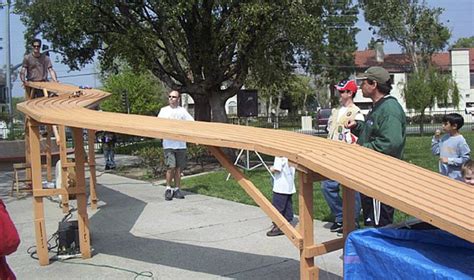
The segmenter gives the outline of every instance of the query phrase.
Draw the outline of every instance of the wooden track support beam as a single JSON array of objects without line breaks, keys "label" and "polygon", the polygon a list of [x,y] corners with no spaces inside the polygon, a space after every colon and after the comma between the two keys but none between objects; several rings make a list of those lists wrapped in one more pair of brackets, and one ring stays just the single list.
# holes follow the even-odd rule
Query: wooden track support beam
[{"label": "wooden track support beam", "polygon": [[[355,230],[356,225],[355,204],[355,191],[345,186],[340,185],[342,186],[343,204],[343,236],[344,240],[346,239],[348,235],[351,231]],[[357,217],[358,215],[360,213],[357,213]]]},{"label": "wooden track support beam", "polygon": [[73,136],[75,148],[75,160],[76,166],[75,170],[76,176],[76,186],[77,190],[82,192],[76,195],[77,203],[78,220],[79,232],[79,239],[80,247],[82,258],[86,259],[91,257],[90,244],[89,223],[87,211],[87,199],[85,191],[85,158],[83,135],[83,130],[79,128],[73,128]]},{"label": "wooden track support beam", "polygon": [[313,257],[328,253],[334,251],[338,250],[344,247],[344,238],[339,238],[335,239],[324,242],[310,246],[307,247],[303,255],[307,258]]},{"label": "wooden track support beam", "polygon": [[300,279],[305,280],[309,279],[311,280],[319,278],[319,268],[314,265],[314,257],[309,255],[306,251],[310,249],[314,244],[313,208],[313,174],[310,174],[298,171],[299,193],[298,192],[299,203],[299,215],[300,221],[299,227],[300,233],[303,237],[303,247],[300,251]]},{"label": "wooden track support beam", "polygon": [[98,200],[96,190],[97,181],[96,174],[95,150],[95,130],[88,130],[88,161],[90,176],[89,183],[90,189],[91,209],[96,210],[97,208],[97,204]]},{"label": "wooden track support beam", "polygon": [[256,187],[251,181],[247,179],[244,175],[228,158],[222,151],[220,148],[212,146],[207,146],[210,151],[227,171],[234,177],[237,182],[257,204],[271,219],[283,232],[292,243],[299,249],[301,249],[303,244],[303,239],[301,235],[275,208]]},{"label": "wooden track support beam", "polygon": [[[32,182],[34,192],[42,189],[41,159],[40,146],[40,139],[38,123],[30,118],[28,122],[29,140],[29,146]],[[40,265],[48,265],[49,263],[47,239],[44,215],[44,208],[43,197],[34,197],[33,199],[35,232],[36,236],[36,247]]]},{"label": "wooden track support beam", "polygon": [[[31,119],[29,116],[25,116],[25,164],[31,166],[30,164],[31,162],[29,136],[29,123]],[[28,181],[31,181],[32,174],[31,171],[31,167],[30,169],[26,169],[25,179]]]},{"label": "wooden track support beam", "polygon": [[[66,164],[67,166],[67,154],[66,139],[65,126],[61,125],[58,125],[59,145],[59,150],[61,174],[61,185],[60,187],[65,190],[68,190],[68,186],[67,169]],[[68,213],[69,209],[69,195],[63,195],[65,196],[61,196],[61,204],[63,212],[64,213]]]},{"label": "wooden track support beam", "polygon": [[56,196],[61,195],[61,196],[65,196],[73,194],[80,194],[85,193],[84,190],[82,190],[75,188],[69,188],[68,190],[64,189],[42,189],[33,191],[33,196],[36,197]]},{"label": "wooden track support beam", "polygon": [[45,149],[46,157],[46,167],[47,181],[50,182],[52,181],[52,166],[51,141],[52,129],[51,125],[46,125],[47,136],[46,137],[46,145]]}]

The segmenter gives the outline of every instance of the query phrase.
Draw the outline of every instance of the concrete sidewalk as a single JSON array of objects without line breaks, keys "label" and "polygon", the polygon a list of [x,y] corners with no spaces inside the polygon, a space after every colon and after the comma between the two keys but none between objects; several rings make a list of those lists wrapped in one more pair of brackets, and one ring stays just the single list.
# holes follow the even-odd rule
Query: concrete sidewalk
[{"label": "concrete sidewalk", "polygon": [[[11,180],[11,172],[1,172],[0,177],[0,197],[4,202],[20,234],[21,244],[17,251],[6,259],[19,279],[134,279],[137,273],[148,271],[152,273],[152,278],[141,276],[136,279],[299,279],[299,252],[285,236],[268,238],[265,234],[272,223],[260,208],[206,196],[188,193],[185,200],[164,201],[164,187],[107,173],[98,172],[98,187],[99,209],[93,211],[88,207],[93,258],[84,260],[79,258],[62,261],[52,261],[50,265],[42,267],[27,252],[28,248],[35,245],[35,236],[33,224],[32,196],[28,196],[23,199],[17,199],[9,196]],[[342,279],[342,250],[334,252],[315,259],[320,271],[320,279]],[[46,232],[49,237],[56,231],[63,214],[57,203],[45,199]],[[315,237],[318,242],[336,238],[335,234],[329,232],[329,225],[315,220]],[[56,254],[50,253],[51,258]]]}]

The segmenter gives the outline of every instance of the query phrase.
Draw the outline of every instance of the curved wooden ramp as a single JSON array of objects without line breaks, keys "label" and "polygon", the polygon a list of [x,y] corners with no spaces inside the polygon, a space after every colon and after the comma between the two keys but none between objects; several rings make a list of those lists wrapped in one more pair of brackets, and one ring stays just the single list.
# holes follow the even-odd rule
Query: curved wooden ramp
[{"label": "curved wooden ramp", "polygon": [[[371,196],[402,211],[474,243],[474,190],[468,185],[405,162],[359,146],[345,144],[321,138],[286,131],[216,123],[169,120],[153,117],[94,111],[89,109],[107,97],[108,93],[98,90],[82,90],[80,95],[73,96],[79,89],[74,86],[56,83],[28,83],[29,88],[43,89],[49,93],[57,93],[55,97],[32,99],[18,105],[18,109],[31,119],[29,128],[31,153],[38,143],[37,124],[51,124],[72,127],[74,132],[76,145],[82,146],[82,129],[111,131],[119,133],[148,137],[181,140],[207,146],[221,163],[273,221],[283,230],[286,235],[301,252],[301,280],[317,277],[318,273],[313,261],[315,256],[341,248],[345,238],[352,229],[345,227],[343,238],[320,244],[314,244],[312,217],[313,201],[312,195],[313,181],[327,178],[339,181],[344,186],[344,221],[354,220],[353,213],[347,209],[353,209],[355,190]],[[232,163],[221,151],[223,147],[256,151],[274,156],[284,156],[298,165],[299,181],[300,225],[296,231],[258,190]],[[79,158],[85,156],[76,153],[76,170],[79,188],[84,188],[83,175],[84,160]],[[42,190],[40,176],[34,183],[35,199],[51,193],[47,193]],[[86,218],[82,223],[87,226],[87,214],[84,204],[79,214]],[[37,157],[32,155],[32,166]],[[88,240],[84,240],[84,245],[88,245]],[[36,215],[41,220],[43,215]],[[345,225],[354,224],[346,221]]]}]

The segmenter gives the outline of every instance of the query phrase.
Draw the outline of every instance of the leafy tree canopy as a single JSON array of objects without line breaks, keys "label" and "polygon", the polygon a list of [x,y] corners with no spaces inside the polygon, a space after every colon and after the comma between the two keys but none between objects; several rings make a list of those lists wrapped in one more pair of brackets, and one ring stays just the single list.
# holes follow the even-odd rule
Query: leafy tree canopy
[{"label": "leafy tree canopy", "polygon": [[63,62],[76,69],[91,61],[97,54],[104,69],[113,69],[116,59],[124,61],[134,68],[144,67],[165,83],[167,87],[189,93],[195,101],[195,118],[201,120],[226,121],[224,106],[226,100],[241,88],[250,70],[261,73],[265,65],[277,73],[287,73],[288,65],[281,60],[294,62],[295,57],[311,48],[316,51],[321,43],[322,31],[320,23],[321,1],[296,1],[290,0],[268,1],[246,0],[241,1],[221,0],[126,1],[98,0],[93,1],[51,0],[34,1],[30,0],[16,0],[15,11],[20,14],[27,27],[26,40],[38,35],[52,43],[52,48],[63,54]]},{"label": "leafy tree canopy", "polygon": [[165,93],[165,89],[161,82],[147,71],[140,72],[136,72],[126,66],[119,74],[113,74],[104,79],[104,89],[107,91],[112,93],[112,97],[104,101],[101,105],[101,109],[105,111],[118,112],[127,112],[125,105],[123,102],[123,97],[126,93],[128,97],[130,113],[144,115],[152,115],[156,116],[160,108],[166,103],[162,100]]},{"label": "leafy tree canopy", "polygon": [[[413,109],[421,114],[423,121],[423,116],[425,115],[425,109],[433,107],[437,103],[441,106],[446,107],[450,105],[457,107],[460,100],[460,96],[458,88],[451,76],[441,73],[433,67],[427,68],[420,68],[418,72],[415,72],[409,75],[407,83],[404,89],[404,95],[406,102],[407,108]],[[420,133],[423,133],[423,122],[420,122]]]},{"label": "leafy tree canopy", "polygon": [[330,0],[323,0],[321,7],[316,7],[317,11],[311,12],[314,14],[321,14],[321,26],[323,30],[322,45],[313,45],[310,51],[310,68],[312,73],[326,77],[331,84],[335,84],[342,79],[347,77],[355,71],[354,62],[354,52],[357,50],[355,36],[361,30],[355,27],[358,18],[358,10],[357,6],[353,4],[351,0],[340,0],[336,1]]},{"label": "leafy tree canopy", "polygon": [[470,36],[472,37],[459,38],[451,47],[452,48],[474,48],[474,36]]},{"label": "leafy tree canopy", "polygon": [[[271,46],[265,50],[260,58],[261,63],[257,63],[252,69],[248,78],[246,84],[259,89],[259,95],[268,100],[277,101],[276,107],[283,97],[286,101],[291,98],[293,108],[305,111],[311,110],[310,105],[318,103],[317,100],[324,99],[328,89],[327,84],[334,84],[354,72],[354,59],[353,55],[356,50],[355,34],[360,30],[354,26],[357,21],[358,10],[351,0],[324,0],[320,1],[308,1],[307,12],[313,16],[322,32],[307,32],[306,42],[317,42],[312,44],[306,44],[307,48],[302,48],[295,54],[301,67],[295,71],[294,55],[284,56],[279,56]],[[303,70],[313,73],[317,78],[317,87],[322,94],[316,99],[315,89],[309,87],[307,79],[294,73]],[[302,87],[304,94],[300,94]]]},{"label": "leafy tree canopy", "polygon": [[441,8],[429,8],[424,0],[389,0],[383,1],[359,0],[359,3],[363,9],[365,18],[368,23],[377,28],[376,33],[383,39],[395,42],[408,54],[413,64],[414,70],[417,71],[420,64],[429,64],[431,56],[434,52],[443,50],[446,46],[451,35],[449,29],[440,21],[439,17],[444,10]]}]

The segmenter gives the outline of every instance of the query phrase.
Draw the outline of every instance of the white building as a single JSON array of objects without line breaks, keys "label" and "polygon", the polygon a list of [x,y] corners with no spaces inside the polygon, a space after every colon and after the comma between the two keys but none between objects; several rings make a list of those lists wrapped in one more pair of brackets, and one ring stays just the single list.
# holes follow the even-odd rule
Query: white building
[{"label": "white building", "polygon": [[[454,80],[457,84],[460,94],[460,102],[457,108],[452,107],[448,108],[440,108],[436,104],[432,111],[449,111],[458,110],[463,111],[467,114],[474,110],[474,48],[468,49],[453,49],[447,52],[433,54],[433,64],[443,71],[450,72]],[[411,70],[410,63],[406,54],[384,54],[382,48],[377,48],[377,50],[356,51],[355,56],[355,64],[358,73],[362,72],[372,66],[381,66],[388,70],[391,75],[393,83],[392,88],[391,95],[397,98],[400,103],[407,112],[406,103],[402,93],[407,79],[407,75]],[[367,98],[363,98],[360,89],[354,100],[362,109],[369,109],[371,105],[371,100]]]},{"label": "white building", "polygon": [[10,131],[9,130],[6,122],[4,121],[0,121],[0,139],[7,139]]}]

